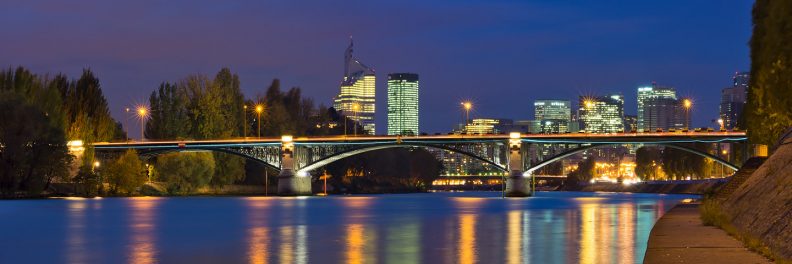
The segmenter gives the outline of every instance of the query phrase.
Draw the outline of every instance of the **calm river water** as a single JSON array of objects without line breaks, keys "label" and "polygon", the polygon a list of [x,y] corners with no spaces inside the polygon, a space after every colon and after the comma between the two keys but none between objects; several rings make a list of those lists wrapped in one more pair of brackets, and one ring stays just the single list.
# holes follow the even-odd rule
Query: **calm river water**
[{"label": "calm river water", "polygon": [[503,199],[495,192],[442,193],[294,198],[260,197],[232,197],[57,199],[0,201],[0,263],[464,263],[637,263],[642,261],[649,233],[656,220],[680,200],[689,196],[644,194],[541,192],[535,198]]}]

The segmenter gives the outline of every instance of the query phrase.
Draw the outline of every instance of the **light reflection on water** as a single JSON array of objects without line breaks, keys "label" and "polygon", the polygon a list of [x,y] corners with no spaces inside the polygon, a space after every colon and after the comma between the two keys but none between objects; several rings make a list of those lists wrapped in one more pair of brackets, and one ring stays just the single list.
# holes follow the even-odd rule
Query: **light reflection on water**
[{"label": "light reflection on water", "polygon": [[[0,201],[0,231],[6,239],[0,240],[0,263],[147,263],[170,262],[213,263],[525,263],[638,263],[642,261],[649,232],[656,219],[685,196],[642,194],[564,193],[539,193],[538,197],[523,199],[501,199],[498,193],[474,193],[469,192],[395,195],[316,197],[304,199],[271,197],[225,198],[130,198]],[[41,248],[47,248],[47,254],[41,254]]]}]

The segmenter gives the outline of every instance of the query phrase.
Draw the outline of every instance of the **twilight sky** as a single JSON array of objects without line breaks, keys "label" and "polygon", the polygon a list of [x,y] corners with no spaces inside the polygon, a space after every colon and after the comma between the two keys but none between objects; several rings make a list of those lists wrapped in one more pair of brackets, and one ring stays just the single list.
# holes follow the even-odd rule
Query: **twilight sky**
[{"label": "twilight sky", "polygon": [[[0,67],[25,66],[38,73],[65,73],[75,79],[83,68],[91,68],[99,77],[114,116],[119,120],[130,120],[122,110],[132,104],[146,102],[149,94],[163,81],[173,81],[195,72],[212,76],[222,67],[229,67],[240,76],[243,91],[249,98],[264,91],[273,78],[279,78],[286,87],[297,86],[318,102],[330,105],[343,73],[343,53],[350,35],[354,36],[356,57],[377,71],[377,133],[386,133],[386,77],[391,72],[414,72],[420,75],[421,132],[447,132],[462,118],[459,102],[468,99],[474,102],[472,117],[512,118],[516,120],[533,119],[533,99],[563,99],[575,101],[579,95],[596,95],[619,92],[626,96],[625,113],[636,114],[636,87],[654,82],[677,87],[678,95],[692,97],[694,101],[693,121],[695,126],[717,126],[710,121],[717,118],[720,90],[729,85],[731,74],[750,67],[748,42],[751,34],[751,0],[654,1],[508,1],[494,0],[404,1],[233,1],[174,0],[164,1],[54,1],[5,0],[0,6]],[[130,135],[138,137],[138,126],[132,126]]]}]

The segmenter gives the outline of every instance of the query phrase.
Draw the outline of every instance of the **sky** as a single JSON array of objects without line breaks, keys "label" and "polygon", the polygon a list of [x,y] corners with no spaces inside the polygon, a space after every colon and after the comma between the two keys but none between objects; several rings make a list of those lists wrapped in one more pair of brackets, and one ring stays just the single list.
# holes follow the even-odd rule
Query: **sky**
[{"label": "sky", "polygon": [[68,1],[4,0],[0,7],[0,67],[24,66],[37,73],[64,73],[76,79],[84,68],[90,68],[98,76],[114,117],[128,126],[132,137],[139,137],[139,128],[123,109],[129,106],[146,102],[150,93],[162,82],[178,80],[190,74],[213,75],[224,66],[239,74],[243,91],[248,98],[263,93],[275,77],[286,87],[301,87],[303,95],[330,106],[342,79],[344,51],[351,35],[355,43],[354,56],[377,71],[377,133],[386,133],[387,114],[386,81],[388,72],[411,72],[420,74],[420,130],[424,132],[447,132],[464,118],[459,102],[469,100],[474,104],[471,118],[487,117],[520,120],[533,119],[533,101],[539,99],[565,99],[576,103],[578,97],[621,93],[626,97],[625,114],[636,114],[637,87],[656,83],[675,87],[679,96],[691,97],[694,102],[692,117],[694,126],[716,127],[720,90],[730,85],[731,77],[736,71],[746,71],[750,68],[751,0],[598,1],[409,0],[397,1],[257,1],[170,0],[166,1],[110,1],[100,0]]}]

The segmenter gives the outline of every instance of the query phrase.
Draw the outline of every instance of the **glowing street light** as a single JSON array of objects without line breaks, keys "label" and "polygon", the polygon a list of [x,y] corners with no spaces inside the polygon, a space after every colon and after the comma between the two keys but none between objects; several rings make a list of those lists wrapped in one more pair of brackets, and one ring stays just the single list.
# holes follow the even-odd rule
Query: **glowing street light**
[{"label": "glowing street light", "polygon": [[144,134],[145,122],[146,120],[149,116],[149,109],[145,106],[141,105],[136,108],[136,114],[139,119],[141,123],[140,125],[141,129],[141,141],[145,140]]},{"label": "glowing street light", "polygon": [[683,100],[683,106],[685,110],[685,128],[688,129],[689,129],[690,125],[690,113],[692,106],[692,100],[691,100],[688,98],[684,99]]},{"label": "glowing street light", "polygon": [[261,137],[260,133],[261,131],[261,115],[264,110],[264,106],[261,104],[257,104],[255,107],[255,111],[257,114],[257,123],[258,127],[257,132],[257,137]]},{"label": "glowing street light", "polygon": [[465,111],[466,115],[465,124],[467,124],[470,119],[469,117],[469,113],[472,108],[472,103],[469,101],[464,101],[466,102],[461,102],[461,104],[463,108]]},{"label": "glowing street light", "polygon": [[354,103],[352,106],[352,108],[354,115],[356,121],[353,129],[354,133],[354,136],[357,136],[357,132],[356,127],[357,129],[358,112],[360,108],[360,106],[358,103]]},{"label": "glowing street light", "polygon": [[717,121],[720,126],[720,130],[724,130],[725,129],[724,126],[724,120],[721,118],[720,117]]}]

